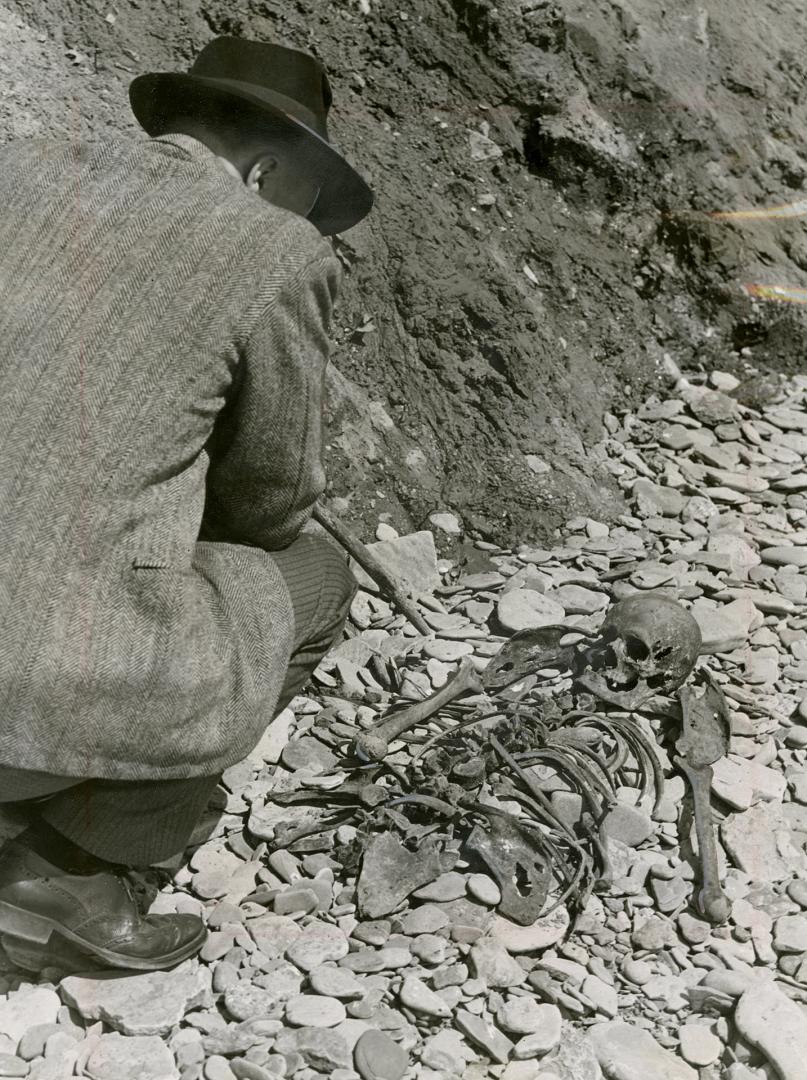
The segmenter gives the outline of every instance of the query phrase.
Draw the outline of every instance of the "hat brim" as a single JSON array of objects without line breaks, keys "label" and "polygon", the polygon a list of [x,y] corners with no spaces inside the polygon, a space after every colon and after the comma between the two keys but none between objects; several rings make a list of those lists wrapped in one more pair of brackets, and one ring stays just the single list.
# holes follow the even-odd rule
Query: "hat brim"
[{"label": "hat brim", "polygon": [[278,125],[305,137],[299,140],[295,147],[300,170],[320,184],[320,193],[308,218],[325,236],[340,233],[355,225],[367,215],[373,206],[374,196],[368,184],[333,146],[307,125],[265,98],[249,92],[246,84],[223,83],[219,80],[183,73],[148,73],[135,78],[129,86],[130,103],[136,119],[147,133],[153,136],[165,133],[180,107],[203,118],[206,106],[215,99],[230,99],[251,105],[253,126],[259,126],[261,114],[267,116],[267,130],[276,129]]}]

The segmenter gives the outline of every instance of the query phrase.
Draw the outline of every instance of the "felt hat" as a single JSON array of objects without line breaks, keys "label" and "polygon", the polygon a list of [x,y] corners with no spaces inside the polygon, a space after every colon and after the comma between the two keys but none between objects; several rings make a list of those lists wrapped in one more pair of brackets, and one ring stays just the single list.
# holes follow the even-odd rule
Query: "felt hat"
[{"label": "felt hat", "polygon": [[267,132],[280,129],[297,135],[294,150],[300,169],[321,184],[320,193],[308,217],[325,236],[344,231],[365,217],[373,205],[373,191],[329,141],[326,120],[333,96],[323,64],[313,55],[285,46],[224,36],[212,40],[202,49],[188,72],[146,73],[134,79],[129,88],[130,103],[136,119],[149,135],[165,134],[172,118],[181,112],[202,119],[231,103],[236,119],[240,110],[248,112],[252,128],[266,120]]}]

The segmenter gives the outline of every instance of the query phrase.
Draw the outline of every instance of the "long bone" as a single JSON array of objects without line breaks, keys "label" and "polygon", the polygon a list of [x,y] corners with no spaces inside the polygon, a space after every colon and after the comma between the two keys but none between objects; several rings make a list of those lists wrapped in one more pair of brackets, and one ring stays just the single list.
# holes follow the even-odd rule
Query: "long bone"
[{"label": "long bone", "polygon": [[469,659],[464,657],[459,668],[452,679],[443,687],[425,699],[395,713],[380,724],[356,737],[354,744],[356,756],[366,761],[379,761],[385,757],[389,749],[389,744],[409,729],[423,723],[447,705],[469,693],[481,693],[483,689],[482,681]]},{"label": "long bone", "polygon": [[560,646],[564,636],[587,633],[574,628],[552,625],[536,630],[524,631],[515,635],[500,648],[481,675],[477,673],[469,658],[463,658],[458,669],[446,685],[422,701],[395,713],[357,737],[354,742],[355,755],[365,761],[379,761],[388,754],[389,744],[405,732],[427,720],[441,709],[469,693],[481,693],[486,690],[499,691],[521,680],[532,672],[560,663],[564,667],[570,666],[573,650],[568,646]]},{"label": "long bone", "polygon": [[700,853],[702,886],[698,896],[698,906],[702,914],[713,924],[723,923],[729,918],[731,903],[723,891],[720,881],[717,849],[710,797],[713,772],[711,765],[727,753],[729,732],[727,707],[722,694],[705,668],[708,684],[704,693],[696,698],[689,687],[680,688],[678,696],[681,703],[683,724],[682,733],[676,744],[678,754],[674,760],[686,775],[692,791],[696,831]]}]

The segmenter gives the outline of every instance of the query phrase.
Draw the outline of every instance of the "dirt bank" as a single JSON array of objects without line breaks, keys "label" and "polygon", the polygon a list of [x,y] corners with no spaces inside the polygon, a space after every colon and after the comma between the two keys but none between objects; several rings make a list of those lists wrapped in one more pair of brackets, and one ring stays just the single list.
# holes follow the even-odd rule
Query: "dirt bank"
[{"label": "dirt bank", "polygon": [[800,304],[753,299],[744,284],[807,286],[807,218],[718,220],[710,212],[785,204],[801,198],[807,168],[802,145],[807,96],[803,49],[807,18],[800,0],[681,3],[514,0],[333,0],[268,0],[106,4],[96,0],[7,0],[0,13],[6,80],[0,103],[0,137],[132,129],[125,89],[134,73],[181,67],[216,33],[241,33],[311,49],[325,60],[336,92],[331,135],[378,191],[376,212],[337,243],[348,272],[337,320],[331,384],[330,472],[335,506],[356,523],[388,518],[402,529],[419,525],[435,509],[453,509],[476,534],[502,541],[546,537],[572,508],[606,518],[621,511],[621,495],[604,463],[602,414],[634,403],[663,377],[664,356],[685,367],[798,371],[804,367],[805,319]]}]

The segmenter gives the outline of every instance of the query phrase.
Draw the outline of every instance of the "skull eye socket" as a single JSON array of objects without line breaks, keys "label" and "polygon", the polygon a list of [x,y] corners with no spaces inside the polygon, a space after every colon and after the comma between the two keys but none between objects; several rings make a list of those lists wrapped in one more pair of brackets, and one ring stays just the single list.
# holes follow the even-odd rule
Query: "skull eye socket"
[{"label": "skull eye socket", "polygon": [[649,649],[641,639],[629,635],[624,638],[624,645],[626,654],[629,659],[637,662],[646,660],[650,654]]}]

